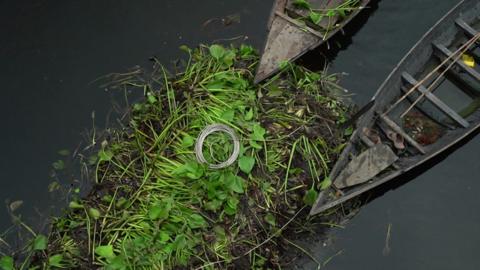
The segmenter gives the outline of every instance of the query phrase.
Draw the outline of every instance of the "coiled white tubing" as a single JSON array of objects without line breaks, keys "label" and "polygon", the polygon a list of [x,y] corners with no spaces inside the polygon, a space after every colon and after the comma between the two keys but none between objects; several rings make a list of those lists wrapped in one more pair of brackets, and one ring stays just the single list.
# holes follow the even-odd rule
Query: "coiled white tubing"
[{"label": "coiled white tubing", "polygon": [[[222,124],[212,124],[205,127],[199,135],[196,141],[195,148],[195,152],[198,163],[208,164],[208,167],[212,169],[219,169],[227,167],[233,164],[237,159],[239,155],[240,149],[240,144],[239,139],[234,130],[226,125]],[[215,132],[223,132],[229,135],[233,142],[233,151],[229,158],[225,161],[217,164],[213,163],[209,163],[205,158],[203,154],[203,145],[206,137]]]}]

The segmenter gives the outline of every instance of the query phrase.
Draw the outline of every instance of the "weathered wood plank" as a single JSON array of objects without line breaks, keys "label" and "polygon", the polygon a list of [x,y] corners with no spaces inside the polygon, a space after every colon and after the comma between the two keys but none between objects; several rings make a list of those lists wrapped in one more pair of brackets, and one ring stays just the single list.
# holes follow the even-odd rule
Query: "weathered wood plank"
[{"label": "weathered wood plank", "polygon": [[378,144],[364,151],[349,162],[334,181],[335,186],[340,189],[357,185],[367,182],[394,163],[398,158],[388,145],[382,144]]},{"label": "weathered wood plank", "polygon": [[[438,108],[459,124],[465,128],[469,127],[469,123],[462,117],[452,109],[436,96],[425,88],[423,85],[419,85],[417,88],[418,92],[419,91],[430,101]],[[418,80],[417,82],[409,73],[405,72],[402,73],[402,78],[406,81],[411,85],[413,86],[418,84]]]},{"label": "weathered wood plank", "polygon": [[417,149],[420,153],[424,154],[426,153],[422,146],[418,143],[411,137],[399,126],[392,120],[387,116],[384,114],[380,114],[379,116],[382,121],[396,132],[400,134],[406,141]]},{"label": "weathered wood plank", "polygon": [[[455,64],[465,71],[466,72],[475,78],[475,79],[480,81],[480,73],[479,73],[475,70],[469,67],[464,63],[461,61],[455,61]],[[435,51],[441,54],[436,56],[439,56],[440,58],[447,57],[448,57],[453,54],[452,53],[450,50],[443,45],[441,44],[433,43],[433,47],[437,50]]]},{"label": "weathered wood plank", "polygon": [[471,38],[472,37],[478,34],[478,31],[477,31],[465,22],[463,19],[459,18],[455,21],[456,25],[457,25],[463,30],[465,34]]}]

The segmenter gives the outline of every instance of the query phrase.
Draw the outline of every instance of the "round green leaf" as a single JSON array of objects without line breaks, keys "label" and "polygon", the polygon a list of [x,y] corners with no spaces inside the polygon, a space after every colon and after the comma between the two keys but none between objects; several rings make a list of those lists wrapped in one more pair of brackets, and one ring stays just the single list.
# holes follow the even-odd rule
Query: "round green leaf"
[{"label": "round green leaf", "polygon": [[61,268],[62,266],[61,261],[62,263],[63,257],[61,254],[55,254],[57,255],[50,256],[48,260],[50,266]]},{"label": "round green leaf", "polygon": [[107,259],[111,259],[111,258],[115,257],[114,251],[113,250],[113,246],[111,245],[105,245],[103,246],[99,246],[95,248],[95,253],[99,256]]},{"label": "round green leaf", "polygon": [[36,250],[45,250],[47,247],[48,240],[46,236],[40,234],[36,236],[33,243],[33,249]]},{"label": "round green leaf", "polygon": [[223,46],[216,44],[212,45],[211,45],[209,49],[210,53],[214,58],[218,60],[222,58],[223,57],[225,53],[225,48],[224,50]]},{"label": "round green leaf", "polygon": [[83,207],[83,205],[75,201],[71,201],[69,204],[69,208],[74,209],[82,209]]},{"label": "round green leaf", "polygon": [[165,219],[166,218],[169,216],[170,209],[168,207],[158,204],[151,206],[148,212],[148,215],[151,220]]},{"label": "round green leaf", "polygon": [[249,174],[252,170],[254,166],[255,162],[255,158],[253,157],[247,156],[243,156],[239,158],[239,166],[241,170],[242,171],[247,174]]},{"label": "round green leaf", "polygon": [[274,226],[276,225],[276,220],[273,214],[269,213],[267,213],[264,218],[265,221],[271,225]]},{"label": "round green leaf", "polygon": [[94,208],[90,208],[88,211],[89,216],[94,219],[97,220],[100,216],[101,215],[99,210]]},{"label": "round green leaf", "polygon": [[203,228],[207,226],[207,222],[205,220],[201,215],[197,214],[193,214],[189,217],[188,222],[190,229]]},{"label": "round green leaf", "polygon": [[235,192],[238,193],[244,193],[244,179],[231,173],[227,175],[225,179],[225,184],[230,190]]},{"label": "round green leaf", "polygon": [[0,258],[0,269],[3,270],[14,270],[14,261],[12,257],[8,256],[4,256]]},{"label": "round green leaf", "polygon": [[318,193],[315,189],[311,188],[311,189],[307,191],[303,198],[303,202],[307,205],[312,206],[315,202],[317,198],[318,194]]}]

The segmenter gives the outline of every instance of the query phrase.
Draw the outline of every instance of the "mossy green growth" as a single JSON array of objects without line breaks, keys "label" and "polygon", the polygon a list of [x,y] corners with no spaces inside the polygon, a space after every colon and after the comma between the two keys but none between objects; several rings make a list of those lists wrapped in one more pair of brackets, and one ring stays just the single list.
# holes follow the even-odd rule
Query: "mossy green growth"
[{"label": "mossy green growth", "polygon": [[[332,93],[332,89],[337,89],[336,76],[312,72],[292,64],[284,64],[281,73],[259,85],[253,85],[253,74],[259,58],[252,48],[244,45],[238,48],[213,45],[195,49],[183,48],[189,55],[182,72],[171,75],[156,60],[152,70],[115,76],[114,87],[136,89],[144,93],[145,99],[132,105],[124,127],[110,130],[107,137],[95,139],[102,142],[94,165],[93,188],[87,197],[73,200],[66,214],[54,220],[46,249],[35,254],[32,265],[49,268],[110,269],[171,269],[185,267],[192,269],[251,269],[278,268],[286,265],[291,257],[281,239],[293,239],[308,226],[306,207],[312,204],[320,188],[330,184],[327,176],[331,167],[343,145],[343,131],[337,130],[337,124],[347,118],[347,109]],[[235,130],[241,141],[240,157],[234,165],[215,171],[196,161],[194,150],[195,139],[204,127],[213,123],[221,123],[229,126]],[[232,146],[227,137],[218,136],[204,142],[204,155],[213,162],[223,161],[231,154]],[[9,259],[2,259],[2,265],[10,265]]]}]

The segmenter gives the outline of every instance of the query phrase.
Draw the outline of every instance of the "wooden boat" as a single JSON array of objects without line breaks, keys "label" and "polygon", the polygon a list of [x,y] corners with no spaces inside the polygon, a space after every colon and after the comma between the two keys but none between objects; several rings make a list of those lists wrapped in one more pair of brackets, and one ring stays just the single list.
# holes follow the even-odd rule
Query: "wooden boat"
[{"label": "wooden boat", "polygon": [[[300,8],[298,2],[304,1],[292,0],[275,0],[267,27],[268,31],[268,35],[262,56],[257,71],[255,78],[255,84],[269,77],[278,71],[282,61],[294,61],[305,53],[319,46],[325,42],[339,31],[368,4],[369,0],[308,0],[309,8]],[[315,11],[317,15],[315,23],[310,17],[311,11]]]},{"label": "wooden boat", "polygon": [[395,180],[399,176],[434,157],[460,141],[480,127],[480,33],[480,0],[463,0],[452,9],[424,35],[400,62],[377,91],[373,98],[373,106],[358,119],[355,130],[330,174],[332,181],[331,187],[321,192],[309,215],[314,215],[345,202],[384,183]]}]

